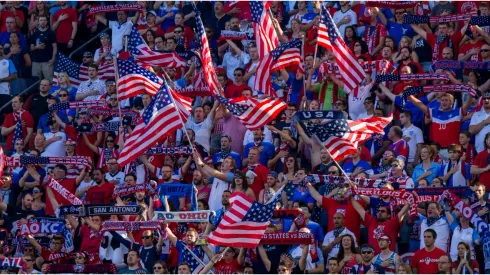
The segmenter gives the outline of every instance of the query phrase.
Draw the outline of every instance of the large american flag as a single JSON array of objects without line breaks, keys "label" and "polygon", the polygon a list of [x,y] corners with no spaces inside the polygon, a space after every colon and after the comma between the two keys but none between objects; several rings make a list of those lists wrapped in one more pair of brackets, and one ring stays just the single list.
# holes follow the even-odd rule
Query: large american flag
[{"label": "large american flag", "polygon": [[262,58],[264,57],[279,45],[279,40],[269,13],[267,11],[269,8],[270,2],[254,1],[250,1],[250,7],[252,15],[252,20],[259,57]]},{"label": "large american flag", "polygon": [[254,84],[254,89],[260,91],[269,96],[275,97],[276,95],[275,91],[272,88],[270,77],[271,72],[273,72],[285,67],[295,64],[299,65],[302,63],[301,56],[302,39],[295,39],[287,43],[282,44],[276,48],[267,55],[261,60],[257,66],[256,72],[256,76]]},{"label": "large american flag", "polygon": [[153,51],[146,43],[143,39],[135,26],[133,26],[128,39],[128,50],[134,57],[138,63],[151,66],[156,66],[168,68],[183,67],[187,65],[186,61],[182,58],[175,52],[168,52],[166,53]]},{"label": "large american flag", "polygon": [[283,187],[281,187],[267,204],[261,204],[255,201],[243,193],[239,192],[234,192],[230,198],[231,209],[225,213],[221,221],[214,232],[209,235],[208,242],[212,244],[223,246],[254,248],[258,245],[273,215],[277,203],[281,197]]},{"label": "large american flag", "polygon": [[365,76],[364,70],[363,69],[352,52],[343,40],[342,36],[329,13],[322,4],[321,13],[321,20],[318,29],[317,43],[333,53],[335,57],[344,81],[344,84],[347,89],[352,90],[361,83]]},{"label": "large american flag", "polygon": [[144,111],[142,116],[139,120],[137,125],[131,135],[126,141],[123,149],[120,153],[118,161],[121,166],[123,166],[134,160],[149,148],[173,132],[174,130],[182,127],[181,119],[185,123],[190,114],[190,105],[191,99],[180,95],[171,91],[164,82],[155,96],[153,96],[151,102]]},{"label": "large american flag", "polygon": [[[203,73],[204,78],[212,93],[219,94],[222,89],[220,85],[217,81],[216,73],[213,64],[210,50],[208,41],[201,18],[196,6],[194,4],[194,8],[196,20],[197,35],[198,39],[196,40],[197,44],[197,47],[200,47]],[[199,86],[202,82],[202,78],[198,78],[194,80]],[[199,74],[196,75],[200,76]]]},{"label": "large american flag", "polygon": [[[81,82],[89,80],[88,71],[88,67],[79,64],[73,61],[64,55],[58,51],[55,65],[53,81],[53,85],[58,85],[58,74],[62,72],[66,72],[69,76],[70,82],[74,87],[78,88]],[[108,79],[115,79],[115,71],[113,65],[102,65],[104,66],[99,66],[97,75],[99,79],[105,80]]]},{"label": "large american flag", "polygon": [[135,96],[142,93],[147,93],[151,95],[155,95],[164,81],[155,74],[136,64],[130,61],[117,59],[118,81],[118,100],[121,101]]},{"label": "large american flag", "polygon": [[249,98],[241,97],[233,99],[228,99],[221,96],[217,96],[218,100],[226,106],[236,118],[240,120],[244,126],[251,130],[259,128],[267,124],[276,118],[278,114],[287,107],[286,103],[279,99],[268,98],[262,99]]},{"label": "large american flag", "polygon": [[393,117],[373,117],[365,119],[360,119],[355,121],[347,120],[344,114],[341,114],[341,118],[337,117],[325,123],[319,124],[307,125],[304,130],[307,135],[318,140],[323,145],[326,147],[334,159],[338,161],[343,159],[356,152],[360,143],[370,138],[374,134],[384,134],[384,129],[391,121]]},{"label": "large american flag", "polygon": [[[22,131],[22,121],[21,117],[22,113],[21,111],[16,121],[16,125],[12,142],[12,148],[15,149],[15,142],[18,140],[22,140],[20,141],[24,142],[24,139]],[[14,113],[14,117],[15,115],[17,113]]]}]

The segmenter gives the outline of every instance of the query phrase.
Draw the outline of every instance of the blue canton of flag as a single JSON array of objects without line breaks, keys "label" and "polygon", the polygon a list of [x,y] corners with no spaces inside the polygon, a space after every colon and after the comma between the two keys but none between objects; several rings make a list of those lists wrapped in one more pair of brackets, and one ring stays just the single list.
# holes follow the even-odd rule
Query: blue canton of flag
[{"label": "blue canton of flag", "polygon": [[15,148],[15,143],[18,139],[19,140],[23,142],[24,138],[23,139],[22,128],[22,120],[20,118],[18,119],[17,120],[14,135],[12,143],[12,148],[16,149]]},{"label": "blue canton of flag", "polygon": [[[191,272],[194,273],[198,269],[200,265],[200,264],[197,260],[191,253],[188,249],[185,248],[183,248],[182,255],[182,261],[189,263]],[[198,257],[200,257],[202,253],[201,254],[202,250],[199,246],[194,246],[196,247],[188,248],[191,249],[192,249],[194,254]],[[202,268],[202,267],[200,268],[201,270]]]},{"label": "blue canton of flag", "polygon": [[307,125],[305,131],[309,137],[316,135],[318,139],[322,142],[326,142],[330,137],[335,136],[340,138],[344,136],[350,129],[349,125],[346,119],[336,119],[329,122],[325,124],[317,125],[310,125],[312,126]]},{"label": "blue canton of flag", "polygon": [[261,204],[256,201],[254,202],[242,221],[245,222],[249,221],[252,222],[257,222],[261,223],[270,221],[273,215],[277,203],[281,197],[282,196],[276,196],[274,200],[270,203],[266,204]]},{"label": "blue canton of flag", "polygon": [[58,51],[57,55],[55,67],[55,72],[58,73],[62,72],[66,72],[70,78],[71,81],[72,77],[74,79],[79,79],[79,77],[80,65],[68,58],[64,55]]},{"label": "blue canton of flag", "polygon": [[138,65],[133,62],[132,62],[125,60],[119,60],[118,58],[117,62],[118,68],[119,78],[123,78],[125,76],[129,74],[137,74],[142,75],[152,81],[157,83],[161,80],[157,75]]},{"label": "blue canton of flag", "polygon": [[242,115],[248,109],[249,108],[245,106],[240,104],[233,104],[229,102],[229,99],[227,99],[219,95],[217,95],[217,99],[218,99],[220,103],[224,104],[232,114],[236,117],[238,117]]},{"label": "blue canton of flag", "polygon": [[264,7],[264,3],[259,1],[251,1],[250,4],[250,8],[252,17],[252,21],[260,24],[261,19],[261,15],[263,11]]},{"label": "blue canton of flag", "polygon": [[172,104],[172,101],[167,88],[166,89],[166,85],[162,85],[162,86],[158,93],[153,97],[151,102],[147,107],[144,112],[142,116],[145,123],[146,124],[148,124],[154,115],[158,113],[158,111],[159,111],[168,105]]},{"label": "blue canton of flag", "polygon": [[285,43],[284,43],[280,45],[270,53],[273,57],[273,62],[276,62],[284,51],[291,48],[296,48],[301,49],[302,47],[302,40],[300,39],[293,39],[292,41]]},{"label": "blue canton of flag", "polygon": [[146,43],[141,36],[138,31],[136,27],[133,27],[128,38],[127,50],[134,56],[137,56],[141,54],[141,52],[138,46],[145,45]]}]

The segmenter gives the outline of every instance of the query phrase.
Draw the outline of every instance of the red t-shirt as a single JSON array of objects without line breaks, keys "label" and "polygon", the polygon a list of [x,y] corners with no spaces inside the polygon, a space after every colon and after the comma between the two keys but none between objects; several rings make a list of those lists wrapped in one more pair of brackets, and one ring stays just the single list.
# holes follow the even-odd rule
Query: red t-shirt
[{"label": "red t-shirt", "polygon": [[[254,191],[254,193],[256,198],[258,198],[261,190],[264,189],[264,185],[267,181],[267,177],[269,172],[268,168],[260,164],[252,171],[258,176],[254,178],[254,183],[248,186]],[[246,173],[248,170],[248,168],[244,168],[242,171]]]},{"label": "red t-shirt", "polygon": [[380,222],[375,218],[367,212],[365,214],[365,219],[362,223],[367,228],[368,232],[368,243],[373,246],[375,250],[375,254],[380,254],[380,249],[378,243],[379,238],[384,235],[388,235],[391,239],[390,250],[395,252],[396,246],[396,242],[398,234],[400,228],[400,224],[398,216],[396,216],[385,222]]},{"label": "red t-shirt", "polygon": [[90,227],[86,225],[81,225],[79,236],[83,241],[81,244],[80,250],[88,252],[90,254],[98,254],[99,252],[99,248],[101,240],[100,238],[96,236]]},{"label": "red t-shirt", "polygon": [[70,263],[70,259],[69,255],[60,251],[58,252],[53,252],[50,250],[44,247],[42,247],[41,250],[41,255],[45,261],[50,261],[54,264],[68,264]]},{"label": "red t-shirt", "polygon": [[[14,17],[14,13],[8,10],[3,10],[0,14],[0,22],[1,26],[0,31],[3,32],[7,31],[6,23],[6,19],[9,17],[15,18]],[[27,23],[24,17],[24,15],[22,11],[21,10],[17,10],[15,11],[20,20],[24,22],[25,25]],[[15,24],[15,29],[18,31],[20,31],[19,25]]]},{"label": "red t-shirt", "polygon": [[[488,166],[489,162],[488,160],[489,156],[488,150],[484,150],[479,153],[478,154],[474,160],[473,165],[477,166],[479,168],[484,168]],[[479,182],[485,184],[486,190],[490,190],[490,171],[487,171],[479,175]]]},{"label": "red t-shirt", "polygon": [[53,16],[53,22],[56,22],[61,15],[66,14],[69,16],[64,20],[60,22],[57,29],[56,30],[56,34],[57,42],[60,43],[67,43],[70,41],[73,28],[72,22],[78,24],[78,16],[76,10],[72,8],[68,7],[68,8],[57,10]]},{"label": "red t-shirt", "polygon": [[247,88],[252,89],[246,84],[238,85],[234,84],[231,84],[226,88],[225,95],[226,98],[234,98],[241,97],[244,89]]},{"label": "red t-shirt", "polygon": [[[360,216],[350,202],[346,203],[340,203],[334,199],[328,198],[324,196],[322,199],[322,208],[328,212],[328,216],[333,217],[335,213],[340,212],[344,214],[345,220],[345,225],[349,230],[355,234],[356,239],[360,240],[360,226],[361,220]],[[334,228],[333,222],[328,222],[328,231],[332,231]],[[365,201],[357,201],[364,207],[365,207]]]},{"label": "red t-shirt", "polygon": [[[483,45],[487,45],[481,41],[478,40],[475,44],[468,42],[464,44],[460,47],[459,54],[461,54],[465,55],[471,51],[473,49],[480,49]],[[468,59],[466,60],[471,61],[481,61],[481,54],[474,54]]]},{"label": "red t-shirt", "polygon": [[[152,27],[150,27],[146,24],[144,25],[138,25],[137,29],[139,30],[143,30],[150,29],[155,32],[156,37],[157,36],[160,36],[164,38],[165,32],[161,27],[157,25]],[[141,35],[144,36],[144,35],[145,34]]]},{"label": "red t-shirt", "polygon": [[[68,190],[70,193],[75,194],[77,186],[76,183],[76,179],[72,178],[66,178],[66,177],[58,181],[58,183]],[[57,192],[53,190],[52,189],[53,195],[54,193],[55,198],[59,205],[71,205],[71,204],[68,200],[64,198]],[[46,215],[50,216],[55,214],[53,207],[50,200],[48,198],[46,201],[46,206],[45,210]]]},{"label": "red t-shirt", "polygon": [[214,273],[217,274],[233,274],[238,271],[240,271],[244,268],[241,265],[240,266],[236,257],[232,262],[226,263],[224,259],[220,261],[214,265],[215,269]]},{"label": "red t-shirt", "polygon": [[[65,130],[65,134],[71,139],[76,141],[76,144],[75,151],[79,156],[83,156],[88,157],[94,160],[94,152],[90,150],[84,141],[83,136],[79,135],[78,132],[75,127],[72,126],[67,124]],[[87,133],[87,137],[90,142],[90,143],[94,144],[96,142],[97,138],[97,133]]]},{"label": "red t-shirt", "polygon": [[107,204],[111,201],[113,192],[115,188],[113,184],[106,182],[105,183],[99,186],[94,186],[89,188],[86,194],[86,195],[85,199],[88,204]]},{"label": "red t-shirt", "polygon": [[442,250],[436,247],[432,250],[434,251],[428,252],[425,247],[415,252],[410,263],[410,267],[418,269],[418,274],[435,274],[439,271],[438,266],[438,262],[440,257],[447,254]]},{"label": "red t-shirt", "polygon": [[[453,47],[454,51],[454,56],[456,56],[457,58],[458,52],[458,48],[459,44],[462,39],[462,35],[459,31],[454,33],[454,34],[449,36],[452,42]],[[432,61],[434,62],[439,60],[443,60],[442,53],[443,49],[448,46],[448,40],[446,39],[441,43],[437,43],[437,54],[435,59],[433,53],[433,57]],[[434,51],[434,47],[436,47],[437,35],[427,33],[427,41],[431,46],[433,51]]]},{"label": "red t-shirt", "polygon": [[[185,45],[184,45],[186,49],[190,49],[190,42],[194,40],[194,34],[193,29],[187,26],[184,26],[184,35],[183,33],[184,39]],[[173,33],[176,26],[171,26],[168,28],[166,33]]]},{"label": "red t-shirt", "polygon": [[[27,136],[27,128],[34,128],[34,121],[32,116],[28,111],[24,111],[21,115],[21,119],[25,122],[25,127],[22,127],[22,134],[24,138]],[[2,126],[3,127],[8,128],[13,126],[16,125],[16,121],[14,117],[13,113],[8,113],[6,117]],[[14,129],[7,137],[5,148],[11,150],[13,149],[13,140],[15,132],[15,130]]]}]

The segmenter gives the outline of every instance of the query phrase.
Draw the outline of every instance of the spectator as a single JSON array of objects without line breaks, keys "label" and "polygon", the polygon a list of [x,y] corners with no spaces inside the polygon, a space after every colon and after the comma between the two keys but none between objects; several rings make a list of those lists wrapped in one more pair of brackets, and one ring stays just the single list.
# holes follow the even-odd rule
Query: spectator
[{"label": "spectator", "polygon": [[47,79],[51,81],[53,77],[54,66],[54,62],[57,54],[57,48],[56,37],[53,31],[48,28],[48,18],[44,15],[38,17],[39,25],[38,29],[31,35],[30,49],[32,56],[32,76],[36,77],[40,79]]},{"label": "spectator", "polygon": [[109,34],[108,34],[104,32],[100,36],[101,46],[95,51],[94,60],[94,64],[98,65],[99,66],[105,65],[105,61],[106,57],[112,57],[112,47],[111,40]]},{"label": "spectator", "polygon": [[88,65],[88,75],[89,79],[81,83],[77,91],[76,95],[76,99],[85,101],[96,100],[100,98],[100,96],[106,93],[106,89],[105,82],[97,77],[98,71],[98,66],[94,64]]},{"label": "spectator", "polygon": [[428,229],[423,232],[423,240],[424,246],[420,250],[416,251],[414,255],[410,264],[413,269],[414,273],[424,274],[437,273],[438,269],[438,264],[440,256],[446,255],[444,250],[442,250],[435,245],[438,236],[435,230],[431,229]]},{"label": "spectator", "polygon": [[20,34],[16,32],[11,32],[9,39],[10,47],[4,49],[5,54],[7,59],[11,60],[14,65],[16,69],[18,78],[26,78],[31,76],[31,71],[27,69],[32,65],[30,56],[27,49],[27,46],[23,47],[19,43]]},{"label": "spectator", "polygon": [[9,47],[11,45],[10,38],[10,34],[13,33],[17,33],[19,38],[18,45],[19,43],[22,49],[27,49],[27,43],[26,38],[21,32],[16,30],[16,26],[15,19],[12,17],[8,17],[6,20],[6,24],[7,28],[5,32],[0,33],[0,44],[3,45],[5,49]]},{"label": "spectator", "polygon": [[24,111],[23,108],[24,102],[22,96],[17,96],[12,99],[12,105],[13,113],[8,114],[5,119],[2,126],[1,133],[2,135],[7,137],[5,147],[6,154],[9,155],[11,154],[13,149],[13,144],[18,140],[14,140],[16,128],[20,123],[21,127],[21,141],[25,147],[32,136],[34,125],[34,121],[32,115],[28,111]]},{"label": "spectator", "polygon": [[470,171],[472,175],[478,176],[480,182],[484,183],[486,188],[490,188],[490,164],[489,160],[490,152],[490,132],[484,136],[483,144],[484,142],[484,149],[480,152],[478,154],[475,159]]},{"label": "spectator", "polygon": [[333,20],[337,26],[339,30],[340,34],[344,34],[346,32],[346,28],[349,26],[354,26],[357,22],[357,14],[351,9],[350,4],[348,1],[341,1],[339,2],[340,6],[340,9],[334,13],[333,18]]},{"label": "spectator", "polygon": [[323,242],[322,251],[327,254],[329,260],[330,259],[336,257],[338,253],[341,243],[342,236],[347,235],[353,236],[354,242],[354,246],[358,247],[357,242],[354,234],[344,226],[345,217],[342,212],[338,212],[334,214],[333,219],[334,227],[332,231],[327,232]]},{"label": "spectator", "polygon": [[0,24],[1,26],[0,31],[4,33],[7,29],[7,19],[10,18],[14,18],[16,23],[15,28],[18,31],[20,31],[26,21],[25,22],[24,13],[20,10],[18,10],[15,8],[13,3],[7,2],[3,7],[2,5],[0,16]]},{"label": "spectator", "polygon": [[56,39],[59,49],[59,51],[66,55],[69,53],[69,49],[73,47],[78,28],[78,15],[75,9],[68,6],[68,1],[63,1],[60,5],[61,9],[57,10],[53,15],[51,22],[51,28],[53,32],[56,32]]},{"label": "spectator", "polygon": [[104,25],[108,26],[112,31],[112,48],[115,53],[119,53],[123,48],[123,37],[130,34],[131,30],[133,26],[133,22],[130,20],[128,20],[128,15],[126,11],[117,11],[117,21],[110,21],[101,14],[96,14],[96,20]]}]

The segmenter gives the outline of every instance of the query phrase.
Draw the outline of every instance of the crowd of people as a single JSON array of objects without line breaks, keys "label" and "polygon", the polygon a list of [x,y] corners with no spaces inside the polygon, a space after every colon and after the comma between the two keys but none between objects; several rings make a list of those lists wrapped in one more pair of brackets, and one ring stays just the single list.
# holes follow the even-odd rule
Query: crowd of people
[{"label": "crowd of people", "polygon": [[[0,195],[0,273],[56,273],[187,274],[277,273],[282,274],[373,274],[490,273],[490,208],[487,191],[490,187],[490,49],[489,4],[485,1],[371,1],[306,1],[270,2],[265,6],[280,44],[302,38],[303,66],[288,66],[270,75],[273,90],[288,106],[268,125],[250,130],[213,96],[193,96],[192,113],[183,127],[171,134],[157,146],[122,168],[117,160],[135,123],[127,122],[120,113],[141,115],[153,100],[150,92],[119,101],[117,79],[101,79],[100,67],[111,63],[125,48],[125,40],[135,26],[146,43],[155,52],[176,52],[188,62],[188,68],[146,68],[169,81],[173,88],[193,87],[199,65],[195,5],[202,19],[218,81],[226,98],[263,98],[267,95],[254,87],[257,67],[261,60],[254,30],[253,12],[248,1],[140,1],[131,3],[72,1],[6,1],[0,7],[0,93],[3,148]],[[292,118],[299,111],[331,111],[341,112],[351,121],[380,117],[393,117],[384,134],[374,134],[345,159],[335,161],[330,150]],[[212,245],[208,238],[228,216],[236,192],[264,205],[277,195],[281,196],[265,233],[280,236],[278,242],[262,239],[256,248]],[[346,45],[365,69],[365,79],[351,91],[339,73],[337,55],[317,44],[321,7],[325,4]],[[73,79],[73,73],[57,70],[57,53],[70,54],[95,36],[99,37],[69,58],[87,67],[87,79]],[[50,108],[56,104],[98,100],[106,103],[102,113],[83,107],[58,110]],[[248,34],[249,40],[228,40],[221,37],[222,30]],[[290,240],[298,233],[309,233],[312,242]],[[22,93],[26,85],[40,79],[36,92]],[[139,4],[138,9],[109,8],[114,4]],[[378,81],[383,74],[397,76],[392,80]],[[82,125],[103,125],[108,129],[87,128]],[[186,191],[173,193],[172,185]],[[431,15],[428,21],[412,20]],[[466,14],[482,19],[474,22]],[[441,16],[453,19],[436,21]]]}]

